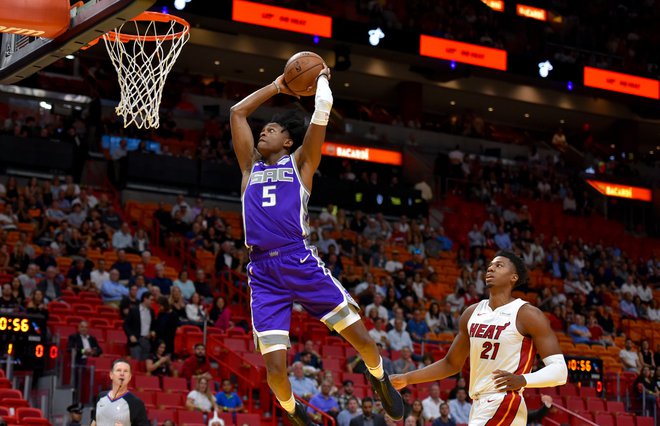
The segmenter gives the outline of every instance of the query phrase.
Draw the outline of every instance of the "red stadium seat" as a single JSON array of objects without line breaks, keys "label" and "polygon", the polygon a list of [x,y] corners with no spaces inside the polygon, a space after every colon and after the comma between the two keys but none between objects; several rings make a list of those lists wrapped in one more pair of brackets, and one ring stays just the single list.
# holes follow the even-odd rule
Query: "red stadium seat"
[{"label": "red stadium seat", "polygon": [[22,399],[23,396],[21,391],[20,390],[12,389],[0,389],[0,401],[4,400],[6,398],[15,398]]},{"label": "red stadium seat", "polygon": [[261,424],[261,419],[259,414],[249,413],[239,413],[237,414],[236,423],[238,425],[257,425]]},{"label": "red stadium seat", "polygon": [[27,417],[21,420],[20,424],[21,426],[25,425],[26,426],[50,426],[50,421],[49,423],[48,419],[42,418],[31,417]]},{"label": "red stadium seat", "polygon": [[636,426],[655,426],[653,417],[643,417],[640,416],[636,417]]},{"label": "red stadium seat", "polygon": [[322,355],[324,360],[329,357],[334,358],[336,358],[342,360],[345,358],[345,355],[343,346],[323,346],[321,350],[322,350]]},{"label": "red stadium seat", "polygon": [[591,398],[586,398],[586,407],[588,411],[595,412],[602,412],[606,411],[605,406],[605,402],[603,399],[590,397]]},{"label": "red stadium seat", "polygon": [[162,377],[162,388],[167,392],[189,392],[188,382],[185,378],[177,377]]},{"label": "red stadium seat", "polygon": [[579,410],[584,410],[585,408],[584,402],[582,398],[568,398],[566,402],[566,408],[572,411],[576,412]]},{"label": "red stadium seat", "polygon": [[146,406],[152,406],[156,405],[154,401],[155,400],[154,396],[155,396],[154,392],[146,391],[133,391],[132,393],[140,399],[141,399]]},{"label": "red stadium seat", "polygon": [[29,402],[21,398],[3,398],[0,402],[3,406],[11,408],[17,409],[21,407],[30,407]]},{"label": "red stadium seat", "polygon": [[22,420],[27,417],[40,418],[44,417],[40,409],[28,407],[21,407],[16,410],[16,416],[19,423],[22,423]]},{"label": "red stadium seat", "polygon": [[621,413],[626,412],[625,407],[623,402],[615,401],[607,401],[606,404],[606,411],[610,412],[611,413]]},{"label": "red stadium seat", "polygon": [[201,412],[197,411],[177,410],[177,424],[184,426],[194,424],[204,424],[203,418],[203,414]]},{"label": "red stadium seat", "polygon": [[597,425],[602,426],[615,426],[614,418],[613,418],[612,414],[606,413],[600,413],[594,415],[594,421]]},{"label": "red stadium seat", "polygon": [[587,387],[581,387],[580,390],[580,395],[582,398],[597,397],[598,395],[595,388]]},{"label": "red stadium seat", "polygon": [[635,420],[633,415],[629,413],[625,413],[627,414],[618,414],[615,418],[615,425],[618,426],[635,426]]},{"label": "red stadium seat", "polygon": [[166,410],[156,409],[149,409],[148,416],[151,421],[156,420],[157,424],[161,425],[164,421],[169,420],[175,421],[174,415],[175,411],[171,409]]},{"label": "red stadium seat", "polygon": [[162,391],[159,378],[157,376],[139,375],[134,376],[134,383],[136,388],[141,391],[154,391],[158,392]]},{"label": "red stadium seat", "polygon": [[157,407],[163,409],[166,407],[178,407],[183,406],[185,402],[182,393],[170,393],[158,392],[155,399]]}]

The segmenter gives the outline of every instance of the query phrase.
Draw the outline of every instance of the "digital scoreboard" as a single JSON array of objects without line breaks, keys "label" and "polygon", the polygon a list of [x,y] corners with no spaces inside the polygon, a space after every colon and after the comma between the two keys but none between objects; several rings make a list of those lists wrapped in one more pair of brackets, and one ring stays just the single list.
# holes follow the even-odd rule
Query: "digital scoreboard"
[{"label": "digital scoreboard", "polygon": [[46,325],[46,320],[42,315],[22,314],[8,314],[0,313],[0,353],[4,358],[11,356],[17,363],[18,368],[28,368],[36,366],[48,359],[56,359],[59,354],[57,345],[49,343]]}]

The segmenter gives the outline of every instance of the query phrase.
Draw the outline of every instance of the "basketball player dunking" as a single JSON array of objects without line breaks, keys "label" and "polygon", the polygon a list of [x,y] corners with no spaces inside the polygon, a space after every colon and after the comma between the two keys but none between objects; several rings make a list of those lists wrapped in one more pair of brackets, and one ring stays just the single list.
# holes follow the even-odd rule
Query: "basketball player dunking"
[{"label": "basketball player dunking", "polygon": [[260,105],[278,93],[294,95],[285,84],[283,76],[278,77],[274,82],[256,91],[232,107],[230,121],[234,149],[243,174],[242,187],[243,216],[246,244],[250,250],[250,262],[247,268],[248,280],[251,290],[251,306],[255,344],[265,360],[268,384],[294,425],[311,425],[303,405],[295,401],[287,374],[287,350],[290,345],[289,333],[292,302],[300,303],[306,311],[343,336],[361,355],[370,373],[366,375],[379,396],[388,415],[399,420],[403,415],[403,401],[383,370],[382,361],[375,343],[369,335],[358,313],[358,306],[338,281],[333,278],[319,257],[316,248],[308,244],[309,231],[307,205],[315,173],[321,161],[321,152],[333,99],[329,84],[329,69],[325,66],[317,79],[315,106],[310,125],[305,132],[304,122],[293,113],[276,117],[261,130],[256,150],[252,132],[247,119]]},{"label": "basketball player dunking", "polygon": [[[470,372],[469,395],[474,400],[469,419],[469,426],[525,426],[527,422],[527,410],[521,393],[524,387],[548,387],[566,384],[567,368],[556,337],[543,313],[537,308],[520,299],[513,299],[511,295],[513,288],[525,282],[527,273],[523,261],[511,251],[499,251],[488,266],[485,282],[490,292],[489,300],[484,300],[467,308],[461,316],[458,333],[445,358],[423,369],[391,377],[392,383],[397,389],[413,384],[439,380],[459,373],[469,354],[470,360]],[[530,374],[537,350],[546,366]]]}]

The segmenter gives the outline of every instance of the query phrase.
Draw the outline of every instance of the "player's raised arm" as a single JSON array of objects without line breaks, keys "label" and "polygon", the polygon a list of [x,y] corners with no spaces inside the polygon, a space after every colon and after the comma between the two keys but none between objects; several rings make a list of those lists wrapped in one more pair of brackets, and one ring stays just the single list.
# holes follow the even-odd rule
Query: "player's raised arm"
[{"label": "player's raised arm", "polygon": [[545,366],[536,372],[520,375],[498,370],[493,373],[496,386],[501,390],[517,390],[523,387],[534,388],[539,388],[559,386],[566,383],[568,372],[560,346],[555,334],[552,330],[548,320],[538,308],[525,303],[520,309],[517,320],[517,327],[520,333],[531,338],[536,349]]},{"label": "player's raised arm", "polygon": [[284,82],[283,76],[279,76],[276,80],[251,94],[233,106],[230,110],[230,123],[233,147],[240,167],[243,173],[249,172],[255,158],[258,154],[255,149],[253,133],[246,118],[265,102],[276,94],[283,93],[295,96],[288,88]]},{"label": "player's raised arm", "polygon": [[460,372],[469,354],[470,348],[470,344],[468,330],[468,322],[477,305],[472,305],[465,310],[461,316],[459,323],[459,330],[446,356],[442,359],[422,369],[399,375],[392,375],[390,379],[396,389],[401,389],[405,386],[420,383],[439,380],[456,374]]},{"label": "player's raised arm", "polygon": [[332,108],[333,98],[329,83],[330,75],[330,71],[326,64],[317,77],[317,86],[315,98],[315,109],[311,119],[311,123],[307,130],[301,147],[294,154],[304,183],[307,188],[311,188],[313,177],[320,164],[322,153],[322,146],[325,139],[326,129],[329,119],[329,115]]}]

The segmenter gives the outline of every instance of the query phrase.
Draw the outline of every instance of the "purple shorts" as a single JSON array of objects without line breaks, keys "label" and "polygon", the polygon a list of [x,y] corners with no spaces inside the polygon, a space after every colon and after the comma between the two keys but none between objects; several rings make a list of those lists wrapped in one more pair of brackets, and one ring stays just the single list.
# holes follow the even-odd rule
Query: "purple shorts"
[{"label": "purple shorts", "polygon": [[251,306],[255,345],[261,353],[267,353],[269,348],[282,349],[290,346],[289,333],[293,302],[300,304],[309,314],[323,322],[330,328],[339,332],[360,319],[358,312],[359,308],[357,304],[338,281],[331,275],[318,255],[316,247],[308,246],[301,242],[270,251],[250,253],[250,262],[247,267],[249,285],[251,289]]}]

